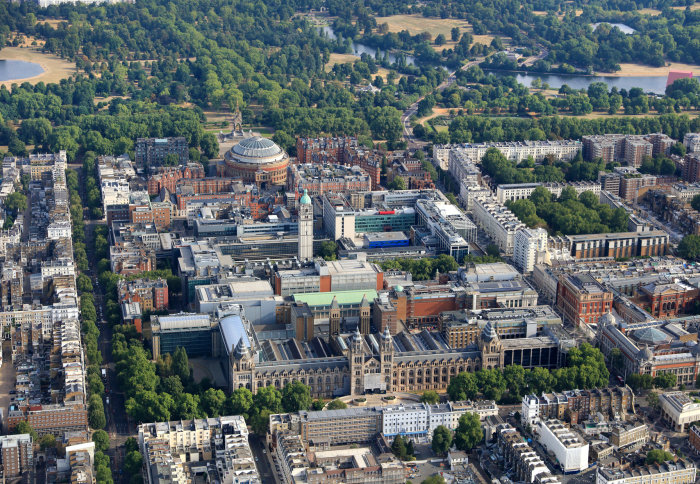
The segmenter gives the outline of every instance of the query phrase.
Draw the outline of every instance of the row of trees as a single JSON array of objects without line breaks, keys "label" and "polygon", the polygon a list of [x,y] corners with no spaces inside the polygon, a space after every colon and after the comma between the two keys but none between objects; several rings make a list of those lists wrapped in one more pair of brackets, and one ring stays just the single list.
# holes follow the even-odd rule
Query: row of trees
[{"label": "row of trees", "polygon": [[606,204],[601,204],[595,194],[587,190],[579,195],[573,187],[567,187],[562,190],[561,196],[557,199],[545,187],[537,187],[528,199],[523,199],[506,202],[507,207],[524,223],[530,227],[543,227],[556,234],[570,235],[596,233],[621,232],[626,231],[629,216],[623,208],[613,209]]},{"label": "row of trees", "polygon": [[586,342],[578,347],[570,349],[566,367],[554,370],[538,367],[528,370],[519,365],[510,365],[502,369],[482,369],[473,373],[461,372],[450,380],[447,390],[450,401],[473,400],[478,396],[504,403],[518,403],[525,394],[577,389],[585,389],[606,386],[609,380],[609,373],[601,352]]},{"label": "row of trees", "polygon": [[414,280],[429,280],[434,278],[437,272],[444,274],[457,270],[459,266],[453,257],[445,254],[442,254],[434,258],[406,259],[394,259],[383,261],[379,264],[384,271],[393,270],[399,270],[411,273]]}]

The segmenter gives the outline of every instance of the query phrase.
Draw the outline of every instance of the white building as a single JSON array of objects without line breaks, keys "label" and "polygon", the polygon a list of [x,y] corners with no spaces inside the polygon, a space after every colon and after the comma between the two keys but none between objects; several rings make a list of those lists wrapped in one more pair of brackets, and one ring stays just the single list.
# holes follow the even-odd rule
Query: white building
[{"label": "white building", "polygon": [[696,403],[688,397],[689,396],[680,390],[675,392],[670,392],[659,395],[659,399],[661,410],[662,418],[672,425],[677,432],[684,432],[688,424],[700,420],[700,403]]},{"label": "white building", "polygon": [[460,181],[460,190],[459,199],[465,209],[469,213],[473,213],[474,199],[481,197],[489,197],[493,195],[489,188],[478,183],[467,179],[465,179]]},{"label": "white building", "polygon": [[382,408],[382,432],[385,436],[390,437],[400,434],[405,436],[424,435],[428,432],[428,420],[429,406],[424,404],[418,404],[414,405],[401,405]]},{"label": "white building", "polygon": [[693,153],[700,152],[700,133],[686,133],[684,137],[683,143],[687,149],[688,152]]},{"label": "white building", "polygon": [[57,240],[63,238],[71,238],[72,232],[71,222],[68,220],[54,220],[49,223],[47,230],[47,238],[50,240]]},{"label": "white building", "polygon": [[542,228],[522,228],[516,232],[514,239],[513,263],[524,273],[528,273],[532,272],[535,264],[544,262],[548,245],[548,235],[546,230]]},{"label": "white building", "polygon": [[458,181],[466,180],[478,183],[482,174],[479,169],[467,155],[462,150],[449,150],[448,165],[450,174]]},{"label": "white building", "polygon": [[410,436],[421,435],[431,437],[434,430],[439,426],[444,426],[451,430],[456,430],[460,417],[466,413],[475,413],[482,420],[489,416],[494,416],[498,414],[498,407],[494,401],[482,401],[476,402],[464,401],[430,405],[424,403],[381,407],[382,417],[382,433],[389,438],[399,434]]},{"label": "white building", "polygon": [[473,215],[476,223],[481,227],[506,255],[513,255],[515,233],[519,230],[525,227],[515,215],[503,205],[497,202],[494,198],[490,197],[481,197],[474,199]]},{"label": "white building", "polygon": [[540,420],[538,430],[538,442],[548,451],[553,452],[564,473],[573,473],[582,471],[588,467],[588,462],[589,444],[582,439],[579,435],[564,425],[561,421],[554,419],[544,421]]},{"label": "white building", "polygon": [[540,409],[539,398],[535,395],[527,395],[523,397],[521,408],[521,423],[524,425],[529,425],[532,427],[536,426],[539,422],[540,418]]},{"label": "white building", "polygon": [[533,191],[540,186],[546,189],[554,196],[560,197],[564,188],[570,187],[574,189],[578,195],[588,190],[598,197],[600,197],[601,189],[601,184],[594,182],[573,182],[571,183],[532,183],[510,184],[504,184],[498,185],[496,192],[496,197],[499,203],[504,203],[508,201],[524,199],[529,198]]},{"label": "white building", "polygon": [[459,145],[435,145],[433,149],[433,157],[441,166],[446,165],[449,161],[450,150],[461,150],[465,156],[476,162],[480,162],[483,157],[490,148],[496,148],[509,160],[519,162],[531,157],[536,161],[541,161],[548,156],[552,156],[557,159],[571,161],[582,148],[582,143],[577,140],[543,141],[529,141],[476,143],[467,143]]}]

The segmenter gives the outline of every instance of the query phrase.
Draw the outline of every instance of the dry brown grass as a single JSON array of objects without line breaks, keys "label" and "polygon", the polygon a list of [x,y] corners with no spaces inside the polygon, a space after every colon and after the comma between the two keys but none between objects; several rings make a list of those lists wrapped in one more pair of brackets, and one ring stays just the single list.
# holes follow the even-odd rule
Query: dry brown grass
[{"label": "dry brown grass", "polygon": [[345,54],[331,53],[330,56],[329,61],[324,68],[326,72],[330,71],[334,65],[339,64],[352,63],[361,58],[353,54]]},{"label": "dry brown grass", "polygon": [[28,82],[33,85],[39,82],[50,83],[56,83],[63,79],[67,78],[76,72],[76,66],[72,63],[51,54],[45,54],[33,48],[7,47],[0,50],[0,59],[11,60],[20,60],[37,63],[44,69],[44,72],[31,78],[24,79],[1,81],[0,85],[4,85],[9,88],[13,83],[20,84],[24,82]]},{"label": "dry brown grass", "polygon": [[[467,32],[472,33],[475,42],[487,45],[493,40],[494,35],[474,35],[472,25],[465,20],[457,19],[428,18],[415,14],[411,15],[396,15],[385,17],[376,17],[377,25],[387,23],[390,32],[398,32],[406,30],[412,35],[416,35],[420,33],[427,32],[431,34],[433,41],[439,34],[443,34],[447,40],[446,44],[442,46],[434,46],[435,50],[440,50],[453,47],[455,43],[451,41],[451,29],[455,27],[459,27],[461,32]],[[508,45],[509,39],[505,37],[501,37],[504,45]]]},{"label": "dry brown grass", "polygon": [[638,76],[667,76],[670,70],[693,71],[695,75],[700,74],[700,66],[681,63],[670,63],[666,66],[662,67],[654,67],[636,64],[622,63],[624,64],[620,64],[621,70],[615,73],[602,73],[602,75],[609,76],[623,77]]}]

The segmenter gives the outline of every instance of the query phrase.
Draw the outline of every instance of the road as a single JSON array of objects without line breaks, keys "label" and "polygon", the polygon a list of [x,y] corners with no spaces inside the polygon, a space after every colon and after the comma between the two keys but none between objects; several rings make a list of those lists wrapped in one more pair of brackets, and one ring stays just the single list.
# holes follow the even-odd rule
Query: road
[{"label": "road", "polygon": [[[105,428],[110,438],[110,447],[107,453],[110,458],[111,467],[115,483],[127,483],[130,479],[121,472],[124,450],[123,446],[127,438],[135,434],[135,428],[128,420],[125,409],[125,401],[124,394],[119,389],[111,350],[112,328],[105,320],[106,310],[103,289],[99,284],[97,276],[97,265],[98,261],[94,253],[92,241],[94,237],[95,227],[105,223],[102,221],[89,219],[88,209],[84,208],[84,216],[86,248],[90,268],[84,273],[91,278],[94,289],[93,295],[98,318],[97,324],[100,331],[98,342],[103,361],[102,368],[106,370],[104,407],[107,424]],[[83,176],[82,165],[71,163],[70,168],[75,170],[79,177],[79,192],[85,208],[86,195],[84,191],[85,183]]]},{"label": "road", "polygon": [[[447,80],[440,84],[432,91],[420,97],[404,111],[401,117],[401,122],[403,126],[403,137],[407,144],[407,148],[421,149],[428,143],[416,139],[413,134],[413,128],[411,127],[410,120],[412,116],[416,114],[418,108],[418,104],[428,95],[437,92],[441,92],[453,84],[457,80],[455,75],[457,71],[454,71],[449,73]],[[477,60],[471,61],[461,67],[460,70],[464,70],[483,61],[483,58],[478,58]]]}]

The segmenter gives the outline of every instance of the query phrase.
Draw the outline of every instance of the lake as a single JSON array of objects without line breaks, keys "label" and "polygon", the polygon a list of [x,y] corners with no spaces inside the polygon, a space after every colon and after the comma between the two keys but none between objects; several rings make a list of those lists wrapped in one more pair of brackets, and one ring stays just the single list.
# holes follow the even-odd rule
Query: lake
[{"label": "lake", "polygon": [[27,79],[41,74],[45,71],[40,65],[36,63],[18,60],[0,60],[0,81],[6,81]]},{"label": "lake", "polygon": [[627,77],[605,76],[591,76],[569,75],[554,74],[493,72],[494,74],[502,76],[514,76],[518,82],[528,87],[530,87],[533,80],[537,78],[542,82],[546,82],[550,88],[558,89],[565,84],[574,89],[587,89],[590,84],[594,82],[603,82],[607,84],[609,88],[615,87],[619,90],[624,89],[628,90],[634,87],[642,88],[644,92],[648,92],[656,94],[664,94],[666,86],[667,76],[631,76]]},{"label": "lake", "polygon": [[[352,41],[351,46],[352,54],[359,56],[366,53],[374,58],[376,58],[377,49]],[[335,40],[337,38],[331,26],[323,26],[318,29],[325,34],[329,38]],[[407,65],[414,65],[415,61],[414,57],[410,55],[404,55]],[[393,64],[397,62],[397,55],[390,53],[388,55],[389,62]],[[383,57],[383,53],[379,54]]]},{"label": "lake", "polygon": [[[607,23],[613,27],[617,27],[618,28],[625,34],[629,35],[635,33],[636,31],[635,29],[631,27],[621,23],[617,23],[601,22],[603,23]],[[595,29],[602,23],[593,23],[592,25],[591,23],[591,27],[595,32]]]}]

